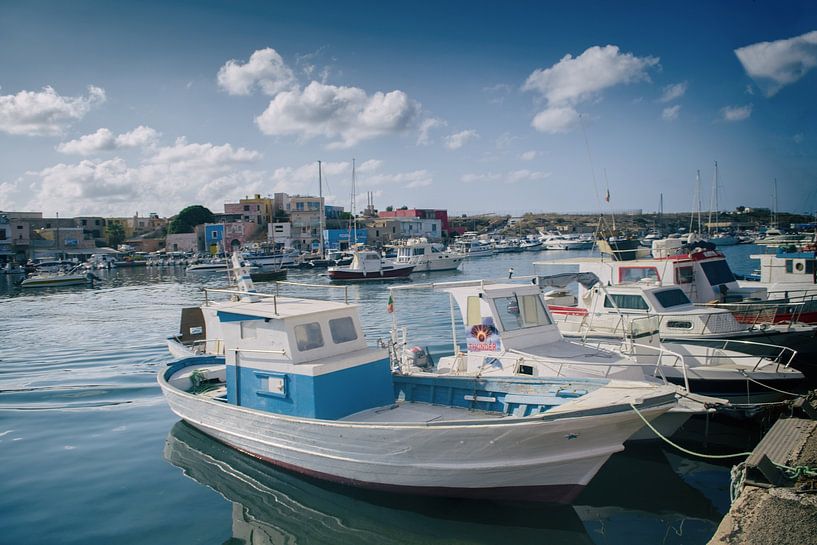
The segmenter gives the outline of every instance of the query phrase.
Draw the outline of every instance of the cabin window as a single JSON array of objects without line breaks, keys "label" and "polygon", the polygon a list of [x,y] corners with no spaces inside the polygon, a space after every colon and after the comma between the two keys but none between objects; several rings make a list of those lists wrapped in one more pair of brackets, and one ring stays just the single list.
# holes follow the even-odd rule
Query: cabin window
[{"label": "cabin window", "polygon": [[812,274],[813,276],[815,269],[815,260],[806,260],[805,263],[805,274]]},{"label": "cabin window", "polygon": [[789,259],[785,261],[785,267],[786,273],[793,273],[793,260]]},{"label": "cabin window", "polygon": [[718,260],[720,261],[704,262],[700,263],[704,273],[708,280],[711,286],[730,283],[736,281],[733,274],[725,260]]},{"label": "cabin window", "polygon": [[333,319],[329,320],[329,326],[332,339],[335,344],[339,344],[356,340],[358,337],[354,322],[351,317],[342,317],[344,318]]},{"label": "cabin window", "polygon": [[656,280],[660,280],[658,272],[655,267],[623,267],[619,269],[619,282],[624,283],[637,282],[643,279],[647,278]]},{"label": "cabin window", "polygon": [[692,322],[686,321],[667,321],[667,328],[676,329],[692,329],[693,325]]},{"label": "cabin window", "polygon": [[683,305],[691,304],[691,302],[684,292],[680,289],[673,289],[657,292],[654,295],[663,308],[668,308]]},{"label": "cabin window", "polygon": [[369,254],[365,256],[365,259],[371,261],[375,260],[379,260],[381,258],[376,254]]},{"label": "cabin window", "polygon": [[517,371],[517,374],[524,375],[532,376],[534,375],[534,371],[533,367],[528,365],[520,364]]},{"label": "cabin window", "polygon": [[482,323],[480,304],[480,298],[476,296],[469,296],[467,299],[467,315],[466,317],[468,326],[478,325]]},{"label": "cabin window", "polygon": [[317,321],[312,323],[302,324],[295,326],[294,330],[298,351],[306,351],[322,347],[324,343],[320,325]]},{"label": "cabin window", "polygon": [[552,324],[538,295],[522,295],[524,296],[499,297],[493,299],[502,328],[506,331],[512,331],[520,329]]},{"label": "cabin window", "polygon": [[677,268],[675,272],[676,274],[676,284],[688,284],[694,282],[694,270],[692,266],[683,266]]},{"label": "cabin window", "polygon": [[645,300],[640,295],[630,294],[611,294],[605,297],[604,308],[615,308],[633,310],[649,310],[649,307]]},{"label": "cabin window", "polygon": [[802,262],[796,262],[794,267],[796,271],[802,273],[804,270],[804,263]]},{"label": "cabin window", "polygon": [[257,338],[257,333],[258,323],[254,322],[241,321],[243,322],[239,322],[240,326],[240,339],[253,339]]},{"label": "cabin window", "polygon": [[425,253],[425,249],[423,248],[415,248],[414,253],[414,255],[424,255]]}]

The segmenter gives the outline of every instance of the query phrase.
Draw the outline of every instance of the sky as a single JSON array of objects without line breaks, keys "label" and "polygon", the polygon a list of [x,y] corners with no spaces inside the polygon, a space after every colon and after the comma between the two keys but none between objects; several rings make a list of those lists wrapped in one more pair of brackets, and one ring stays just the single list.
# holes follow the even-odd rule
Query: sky
[{"label": "sky", "polygon": [[640,209],[655,212],[663,195],[664,212],[694,210],[699,176],[702,210],[711,208],[717,161],[717,208],[772,207],[775,179],[779,210],[814,214],[817,209],[817,5],[813,1],[513,2],[452,1],[410,2],[139,1],[0,1],[0,210],[41,211],[47,216],[174,214],[189,204],[202,204],[217,212],[245,195],[318,194],[317,161],[321,160],[326,202],[351,209],[353,159],[355,164],[356,210],[363,208],[370,191],[376,207],[446,208],[453,213],[585,212]]}]

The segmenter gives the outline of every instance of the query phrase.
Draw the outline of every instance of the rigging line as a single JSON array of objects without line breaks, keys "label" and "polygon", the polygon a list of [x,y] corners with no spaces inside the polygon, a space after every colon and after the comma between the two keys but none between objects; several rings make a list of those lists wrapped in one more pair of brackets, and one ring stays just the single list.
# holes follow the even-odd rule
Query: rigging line
[{"label": "rigging line", "polygon": [[587,136],[583,121],[583,114],[579,114],[579,123],[586,147],[586,149],[591,169],[591,176],[597,204],[602,213],[600,215],[603,224],[603,207],[602,205],[597,182],[595,172],[589,140]]}]

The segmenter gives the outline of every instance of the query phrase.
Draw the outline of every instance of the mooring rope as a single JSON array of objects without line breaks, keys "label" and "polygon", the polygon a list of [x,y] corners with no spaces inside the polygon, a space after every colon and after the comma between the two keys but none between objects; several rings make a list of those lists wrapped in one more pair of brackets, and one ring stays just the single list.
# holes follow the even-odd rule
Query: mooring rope
[{"label": "mooring rope", "polygon": [[738,370],[747,380],[757,384],[761,386],[774,391],[780,393],[794,397],[800,396],[798,394],[781,390],[760,382],[752,378],[743,370]]}]

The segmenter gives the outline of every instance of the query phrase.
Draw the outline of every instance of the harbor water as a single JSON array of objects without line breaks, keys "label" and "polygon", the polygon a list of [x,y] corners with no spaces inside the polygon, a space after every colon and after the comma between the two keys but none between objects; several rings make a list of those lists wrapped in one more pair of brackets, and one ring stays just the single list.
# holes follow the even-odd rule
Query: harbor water
[{"label": "harbor water", "polygon": [[[471,543],[706,544],[729,506],[730,462],[712,462],[688,456],[660,443],[634,444],[611,458],[572,506],[562,506],[417,497],[367,492],[304,478],[277,469],[225,447],[181,422],[168,408],[156,382],[156,374],[171,360],[163,340],[177,331],[180,309],[202,303],[202,287],[224,286],[224,274],[186,274],[183,269],[141,267],[96,272],[103,279],[95,288],[69,287],[21,291],[12,277],[0,277],[0,535],[4,543],[46,544],[177,543]],[[377,282],[332,290],[328,297],[358,303],[369,343],[388,337],[393,317],[418,344],[444,343],[451,338],[450,310],[446,296],[426,291],[403,291],[394,296],[395,314],[387,314],[388,284]],[[566,271],[554,266],[533,266],[531,262],[585,255],[589,252],[527,252],[467,260],[462,271],[416,274],[404,284],[507,277],[512,267],[515,276]],[[724,250],[735,272],[751,273],[749,254],[760,251],[756,246],[736,246]],[[748,430],[733,429],[734,451],[747,450],[758,437]],[[330,284],[315,272],[294,270],[288,276],[290,281]],[[284,288],[285,293],[308,295],[304,288]]]}]

